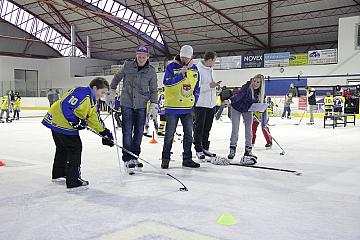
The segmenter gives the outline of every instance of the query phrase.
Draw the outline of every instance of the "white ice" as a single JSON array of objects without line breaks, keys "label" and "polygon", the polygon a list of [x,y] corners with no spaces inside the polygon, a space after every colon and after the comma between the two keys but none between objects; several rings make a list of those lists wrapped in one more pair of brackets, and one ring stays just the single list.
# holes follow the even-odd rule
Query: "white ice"
[{"label": "white ice", "polygon": [[[83,143],[82,174],[83,178],[90,181],[90,189],[80,193],[66,193],[65,185],[50,183],[51,170],[55,147],[49,130],[40,124],[41,118],[28,118],[8,124],[0,124],[0,160],[8,165],[0,168],[0,240],[29,239],[43,240],[82,239],[172,239],[276,240],[339,240],[360,240],[360,187],[359,142],[360,126],[352,126],[324,129],[321,120],[317,118],[315,126],[308,126],[305,119],[300,126],[293,125],[300,119],[284,120],[272,117],[271,133],[286,151],[284,156],[280,155],[281,150],[275,145],[269,150],[264,149],[265,141],[259,128],[254,154],[258,156],[258,165],[295,170],[304,173],[300,177],[290,173],[233,166],[216,166],[209,163],[202,164],[201,169],[185,169],[181,167],[181,142],[177,137],[173,147],[175,161],[171,162],[169,172],[183,181],[188,188],[188,192],[178,192],[179,184],[166,176],[157,174],[155,169],[145,163],[144,173],[124,177],[122,185],[115,148],[101,146],[100,138],[87,130],[81,133]],[[226,118],[222,122],[215,121],[211,134],[211,150],[223,156],[227,156],[231,124]],[[149,138],[143,138],[141,157],[159,167],[163,139],[157,138],[159,144],[149,145]],[[217,217],[226,212],[231,213],[238,221],[237,225],[227,226],[216,224]],[[236,158],[237,162],[243,152],[244,128],[242,124]],[[22,116],[43,116],[45,112],[23,111]],[[111,118],[106,118],[106,125],[112,129]],[[121,131],[117,130],[119,141],[121,145]]]}]

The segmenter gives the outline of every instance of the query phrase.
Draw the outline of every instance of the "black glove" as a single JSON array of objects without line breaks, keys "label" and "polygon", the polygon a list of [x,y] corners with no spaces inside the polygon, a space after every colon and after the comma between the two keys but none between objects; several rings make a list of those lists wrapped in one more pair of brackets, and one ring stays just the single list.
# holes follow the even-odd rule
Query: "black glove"
[{"label": "black glove", "polygon": [[86,128],[86,124],[85,120],[79,119],[77,120],[79,121],[74,122],[70,122],[71,126],[75,129],[78,130],[82,130]]},{"label": "black glove", "polygon": [[114,141],[113,141],[114,139],[112,134],[109,129],[105,129],[105,130],[99,133],[102,137],[103,136],[102,140],[102,144],[105,145],[110,146],[110,147],[114,146]]}]

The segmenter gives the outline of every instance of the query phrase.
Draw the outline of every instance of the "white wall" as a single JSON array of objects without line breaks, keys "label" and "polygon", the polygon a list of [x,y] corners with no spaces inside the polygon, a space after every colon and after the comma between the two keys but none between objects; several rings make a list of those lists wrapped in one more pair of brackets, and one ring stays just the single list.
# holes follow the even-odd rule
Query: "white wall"
[{"label": "white wall", "polygon": [[[55,88],[68,89],[74,87],[74,85],[82,85],[83,83],[76,80],[73,76],[78,75],[85,75],[86,67],[89,66],[94,66],[111,65],[116,63],[115,61],[70,57],[46,59],[23,58],[17,57],[0,56],[0,82],[4,82],[3,84],[9,89],[15,87],[14,78],[14,69],[36,70],[38,71],[39,89]],[[92,79],[94,77],[87,77],[88,79]]]},{"label": "white wall", "polygon": [[46,60],[42,59],[20,58],[16,57],[4,56],[0,56],[0,81],[11,82],[11,86],[13,89],[15,85],[14,78],[14,70],[17,69],[34,70],[38,70],[39,89],[46,88],[51,86],[51,82],[49,82],[49,69]]}]

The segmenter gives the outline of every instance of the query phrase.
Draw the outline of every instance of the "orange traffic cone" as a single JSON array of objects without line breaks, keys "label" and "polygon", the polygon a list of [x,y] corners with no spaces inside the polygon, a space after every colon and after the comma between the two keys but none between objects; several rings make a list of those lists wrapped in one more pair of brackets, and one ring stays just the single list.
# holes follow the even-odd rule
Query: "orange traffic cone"
[{"label": "orange traffic cone", "polygon": [[150,140],[150,144],[157,144],[158,143],[154,136],[154,130],[152,134],[152,139]]},{"label": "orange traffic cone", "polygon": [[5,166],[7,165],[2,161],[0,161],[0,167]]}]

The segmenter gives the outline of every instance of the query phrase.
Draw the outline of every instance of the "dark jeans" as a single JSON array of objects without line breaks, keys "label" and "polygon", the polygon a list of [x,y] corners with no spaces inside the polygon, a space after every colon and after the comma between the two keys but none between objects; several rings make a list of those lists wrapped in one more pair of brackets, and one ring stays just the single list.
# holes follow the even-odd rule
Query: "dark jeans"
[{"label": "dark jeans", "polygon": [[80,167],[81,163],[82,143],[79,135],[66,135],[52,131],[52,135],[56,146],[56,151],[54,159],[53,167],[52,172],[52,178],[57,178],[66,176],[66,184],[68,185],[75,181],[81,177]]},{"label": "dark jeans", "polygon": [[287,116],[286,115],[286,111],[288,113],[287,117],[290,117],[291,111],[291,110],[290,106],[284,106],[284,110],[282,116],[283,117]]},{"label": "dark jeans", "polygon": [[[122,121],[123,147],[136,155],[140,155],[141,150],[140,146],[142,141],[143,133],[146,117],[146,108],[137,109],[121,106],[122,117]],[[122,158],[124,162],[125,162],[135,158],[123,150],[123,154]]]},{"label": "dark jeans", "polygon": [[162,155],[162,159],[166,160],[170,160],[171,149],[172,147],[174,135],[176,131],[176,128],[179,120],[180,118],[183,128],[184,135],[183,138],[183,161],[188,161],[192,159],[192,155],[191,148],[193,140],[192,136],[193,126],[193,119],[191,114],[190,113],[188,114],[167,114],[166,117],[167,122],[166,123],[165,135],[163,148]]},{"label": "dark jeans", "polygon": [[213,108],[195,107],[195,113],[194,134],[194,144],[196,152],[202,152],[204,148],[205,150],[209,150],[209,147],[210,143],[208,139],[209,139],[210,130],[211,130],[215,113],[215,107]]}]

